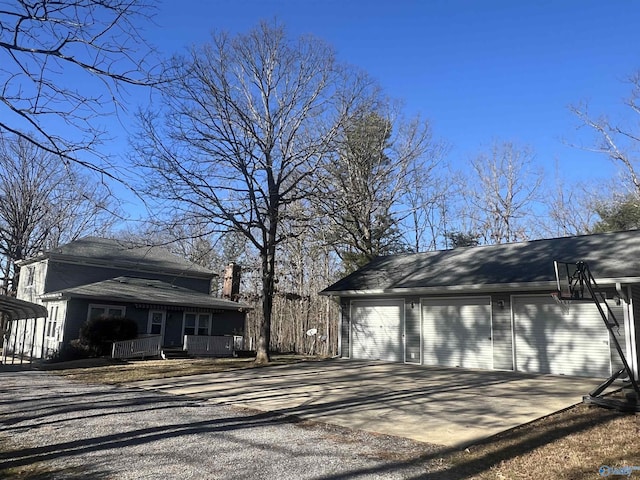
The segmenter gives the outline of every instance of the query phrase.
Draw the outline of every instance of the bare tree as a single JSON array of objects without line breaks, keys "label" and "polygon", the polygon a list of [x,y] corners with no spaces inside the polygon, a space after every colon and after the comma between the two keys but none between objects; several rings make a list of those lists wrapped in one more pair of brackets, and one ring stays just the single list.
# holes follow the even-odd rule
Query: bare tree
[{"label": "bare tree", "polygon": [[[580,146],[584,149],[607,155],[615,164],[622,168],[624,175],[624,183],[630,186],[636,196],[640,196],[640,179],[638,151],[640,147],[640,132],[635,131],[633,127],[625,126],[610,120],[606,115],[593,116],[589,113],[587,105],[584,103],[580,105],[570,107],[574,114],[581,120],[582,124],[595,132],[598,140],[595,146],[591,147]],[[640,71],[634,74],[629,80],[631,87],[631,93],[629,97],[624,103],[634,117],[640,114]]]},{"label": "bare tree", "polygon": [[595,207],[596,201],[601,200],[593,193],[600,191],[602,185],[592,185],[576,182],[568,182],[564,180],[556,172],[556,181],[550,190],[545,193],[543,202],[547,213],[541,221],[543,231],[554,236],[571,236],[589,233],[597,220],[597,215]]},{"label": "bare tree", "polygon": [[416,168],[410,178],[401,200],[408,210],[403,216],[401,229],[405,232],[411,251],[416,252],[435,250],[447,242],[447,214],[455,188],[452,178],[444,172],[437,171],[436,160],[441,156],[443,151],[441,146],[430,155],[431,160],[427,164],[428,168]]},{"label": "bare tree", "polygon": [[[139,34],[140,26],[135,24],[136,19],[147,18],[154,7],[151,2],[143,0],[8,0],[0,5],[0,133],[11,133],[66,161],[78,162],[111,177],[113,172],[97,164],[106,157],[96,148],[107,132],[99,130],[95,119],[97,115],[114,113],[124,85],[149,84],[144,55],[149,51]],[[93,155],[93,161],[79,158],[82,151]]]},{"label": "bare tree", "polygon": [[341,117],[357,95],[357,89],[343,87],[349,78],[335,61],[333,50],[320,41],[306,37],[290,41],[283,27],[263,23],[246,34],[233,37],[223,33],[214,36],[211,43],[191,50],[188,55],[174,58],[166,70],[172,81],[163,85],[161,90],[165,115],[155,112],[140,113],[141,131],[135,142],[147,180],[147,192],[181,215],[182,221],[204,224],[210,231],[235,231],[246,237],[259,254],[261,262],[262,300],[262,316],[256,362],[268,362],[278,246],[288,237],[281,227],[283,220],[294,221],[289,208],[307,195],[302,187],[330,147]]},{"label": "bare tree", "polygon": [[464,193],[467,206],[467,214],[475,227],[459,230],[466,233],[479,234],[485,244],[496,244],[524,240],[531,237],[532,231],[536,224],[533,208],[540,200],[540,188],[543,178],[542,172],[535,166],[533,151],[527,147],[519,148],[512,143],[507,142],[500,144],[494,144],[489,154],[481,154],[471,161],[471,175],[468,179],[467,189]]},{"label": "bare tree", "polygon": [[109,212],[114,210],[110,197],[99,184],[82,175],[75,169],[62,163],[58,157],[43,151],[24,138],[0,136],[0,250],[2,270],[2,293],[14,295],[17,285],[15,262],[33,255],[40,251],[91,233],[103,233],[111,227],[114,219]]}]

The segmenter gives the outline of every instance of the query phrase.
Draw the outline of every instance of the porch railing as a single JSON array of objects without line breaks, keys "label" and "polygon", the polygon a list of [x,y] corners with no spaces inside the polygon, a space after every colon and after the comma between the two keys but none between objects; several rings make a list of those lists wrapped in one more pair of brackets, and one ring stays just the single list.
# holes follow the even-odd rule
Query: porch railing
[{"label": "porch railing", "polygon": [[189,355],[198,356],[233,356],[234,350],[238,342],[238,338],[243,339],[240,337],[231,335],[217,336],[205,336],[185,335],[184,340],[183,349],[187,351]]},{"label": "porch railing", "polygon": [[162,336],[147,336],[130,340],[114,342],[112,349],[112,358],[126,359],[127,358],[142,358],[155,356],[160,357],[162,350],[161,346],[162,342]]}]

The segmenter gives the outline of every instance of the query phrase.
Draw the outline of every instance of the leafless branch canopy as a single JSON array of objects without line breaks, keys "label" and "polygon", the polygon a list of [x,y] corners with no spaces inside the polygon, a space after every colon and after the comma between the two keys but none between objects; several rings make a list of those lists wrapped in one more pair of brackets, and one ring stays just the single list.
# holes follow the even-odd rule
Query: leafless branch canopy
[{"label": "leafless branch canopy", "polygon": [[79,158],[81,152],[89,153],[96,159],[104,157],[96,148],[107,132],[100,129],[96,122],[96,117],[104,114],[114,115],[121,106],[120,99],[125,85],[145,85],[150,83],[149,69],[146,64],[147,56],[151,51],[139,35],[140,25],[136,24],[136,19],[147,18],[154,7],[145,0],[5,0],[0,2],[0,131],[22,137],[38,146],[41,150],[57,155],[68,161],[77,162],[95,170],[101,170],[93,161]]},{"label": "leafless branch canopy", "polygon": [[114,218],[109,212],[114,208],[109,193],[80,172],[77,166],[62,164],[57,156],[45,152],[23,138],[0,135],[0,271],[2,275],[2,293],[11,293],[16,285],[14,278],[17,273],[14,268],[15,262],[32,256],[42,251],[87,234],[102,234],[109,229]]},{"label": "leafless branch canopy", "polygon": [[[637,130],[637,121],[632,125],[622,125],[603,115],[594,116],[590,113],[587,104],[583,104],[570,107],[571,111],[579,118],[583,125],[592,130],[596,135],[596,141],[595,146],[589,147],[583,149],[607,155],[614,163],[622,167],[627,180],[627,184],[631,185],[636,195],[640,195],[640,175],[638,171],[638,167],[640,144],[640,134]],[[631,93],[629,97],[624,103],[630,110],[634,117],[640,114],[640,71],[628,79],[631,86]]]}]

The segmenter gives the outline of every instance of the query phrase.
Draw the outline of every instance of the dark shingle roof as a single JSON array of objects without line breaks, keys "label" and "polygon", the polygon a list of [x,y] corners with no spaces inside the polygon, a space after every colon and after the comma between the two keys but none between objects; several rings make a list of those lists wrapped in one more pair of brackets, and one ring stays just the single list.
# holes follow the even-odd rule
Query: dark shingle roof
[{"label": "dark shingle roof", "polygon": [[570,262],[586,261],[596,279],[614,279],[635,278],[640,280],[640,230],[540,240],[508,244],[462,248],[450,250],[379,257],[355,272],[323,290],[323,294],[392,293],[396,291],[427,290],[476,289],[490,286],[507,287],[551,287],[555,281],[554,260]]},{"label": "dark shingle roof", "polygon": [[60,298],[83,298],[104,301],[115,301],[179,307],[193,307],[231,310],[248,309],[249,305],[218,298],[207,294],[176,286],[162,281],[140,278],[122,276],[120,277],[45,294],[43,300],[54,300]]},{"label": "dark shingle roof", "polygon": [[172,253],[164,247],[96,237],[85,237],[55,248],[39,256],[28,260],[21,263],[27,264],[45,257],[56,259],[75,261],[81,261],[104,265],[146,270],[180,272],[186,274],[190,273],[212,277],[217,275],[209,269],[195,264]]}]

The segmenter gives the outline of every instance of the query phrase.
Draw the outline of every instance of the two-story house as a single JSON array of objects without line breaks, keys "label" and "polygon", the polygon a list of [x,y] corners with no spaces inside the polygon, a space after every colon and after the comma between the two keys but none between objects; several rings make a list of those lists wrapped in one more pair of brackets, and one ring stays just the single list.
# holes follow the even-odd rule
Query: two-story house
[{"label": "two-story house", "polygon": [[240,335],[244,333],[246,305],[214,296],[212,285],[216,275],[213,271],[176,256],[164,248],[95,237],[86,237],[53,249],[21,262],[17,298],[44,305],[48,312],[47,318],[22,320],[13,325],[8,343],[16,353],[38,358],[50,357],[65,343],[78,338],[80,327],[89,319],[105,314],[125,317],[136,321],[140,335],[160,335],[163,347],[181,347],[186,336]]}]

